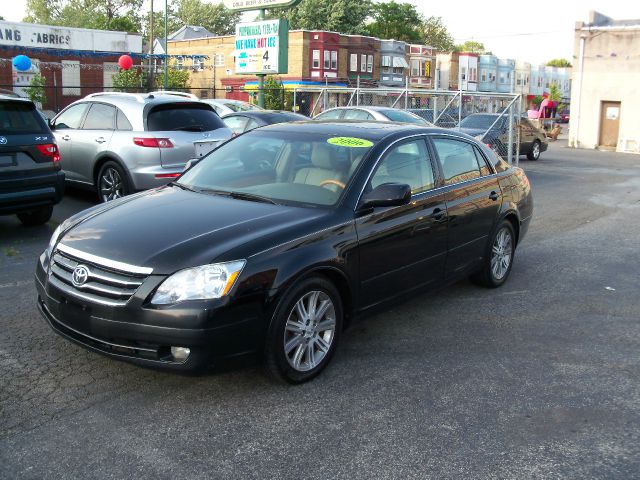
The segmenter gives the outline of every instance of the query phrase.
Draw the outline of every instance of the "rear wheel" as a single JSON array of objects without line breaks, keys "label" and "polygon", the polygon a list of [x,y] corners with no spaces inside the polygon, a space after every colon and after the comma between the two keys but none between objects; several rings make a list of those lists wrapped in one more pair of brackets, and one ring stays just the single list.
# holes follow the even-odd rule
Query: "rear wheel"
[{"label": "rear wheel", "polygon": [[300,383],[310,380],[321,372],[329,362],[336,349],[342,327],[343,315],[341,299],[334,285],[323,277],[318,276],[309,278],[298,283],[284,296],[277,309],[268,333],[265,348],[265,357],[266,365],[270,373],[277,378],[292,383]]},{"label": "rear wheel", "polygon": [[510,273],[512,267],[515,250],[515,233],[512,224],[507,220],[503,220],[496,229],[488,246],[488,250],[483,261],[482,269],[471,277],[472,281],[480,285],[490,288],[495,288],[500,286],[505,283]]},{"label": "rear wheel", "polygon": [[20,221],[26,226],[36,226],[41,225],[49,221],[52,215],[53,210],[53,206],[49,205],[38,209],[27,212],[18,213],[17,215]]},{"label": "rear wheel", "polygon": [[538,160],[539,156],[540,156],[541,150],[540,151],[541,144],[539,140],[535,140],[530,150],[527,154],[527,158],[530,160],[534,161]]},{"label": "rear wheel", "polygon": [[99,197],[102,202],[107,202],[122,197],[131,193],[126,176],[122,168],[116,162],[108,161],[100,169],[97,179],[97,189]]}]

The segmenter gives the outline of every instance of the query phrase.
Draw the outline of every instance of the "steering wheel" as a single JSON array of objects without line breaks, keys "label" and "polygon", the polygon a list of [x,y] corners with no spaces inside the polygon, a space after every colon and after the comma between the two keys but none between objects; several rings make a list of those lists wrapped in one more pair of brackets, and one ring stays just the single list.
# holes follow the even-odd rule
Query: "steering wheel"
[{"label": "steering wheel", "polygon": [[323,181],[321,181],[319,187],[323,187],[330,184],[335,185],[343,189],[347,186],[342,182],[338,180],[334,179],[328,179]]}]

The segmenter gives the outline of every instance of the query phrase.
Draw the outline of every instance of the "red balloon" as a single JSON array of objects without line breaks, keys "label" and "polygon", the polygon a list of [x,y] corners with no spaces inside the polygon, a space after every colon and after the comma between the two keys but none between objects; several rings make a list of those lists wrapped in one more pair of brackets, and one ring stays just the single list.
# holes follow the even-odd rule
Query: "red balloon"
[{"label": "red balloon", "polygon": [[119,57],[118,61],[118,65],[119,65],[121,69],[126,70],[130,69],[133,65],[133,61],[130,55],[123,55]]}]

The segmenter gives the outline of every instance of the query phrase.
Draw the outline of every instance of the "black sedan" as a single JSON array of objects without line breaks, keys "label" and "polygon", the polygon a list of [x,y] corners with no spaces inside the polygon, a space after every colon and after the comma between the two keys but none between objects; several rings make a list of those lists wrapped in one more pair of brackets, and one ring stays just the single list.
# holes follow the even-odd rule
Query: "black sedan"
[{"label": "black sedan", "polygon": [[237,135],[254,129],[263,126],[281,123],[309,120],[303,115],[293,112],[277,110],[256,110],[254,111],[246,111],[228,114],[223,116],[222,119],[225,124],[233,133]]},{"label": "black sedan", "polygon": [[446,130],[391,123],[359,122],[301,122],[264,127],[239,136],[210,153],[169,185],[96,206],[61,223],[39,260],[36,274],[37,306],[54,331],[86,348],[122,359],[179,370],[199,368],[220,357],[256,352],[263,355],[269,371],[294,384],[316,376],[332,358],[348,320],[409,293],[432,289],[466,276],[487,287],[500,287],[509,276],[516,248],[527,231],[533,208],[530,186],[524,171],[503,162],[491,150],[467,135]]}]

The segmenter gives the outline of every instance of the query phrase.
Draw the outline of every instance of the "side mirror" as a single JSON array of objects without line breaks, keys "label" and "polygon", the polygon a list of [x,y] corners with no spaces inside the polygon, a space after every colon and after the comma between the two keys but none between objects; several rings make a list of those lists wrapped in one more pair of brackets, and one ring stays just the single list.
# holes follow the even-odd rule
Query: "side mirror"
[{"label": "side mirror", "polygon": [[408,184],[392,183],[385,183],[376,187],[370,192],[366,194],[362,197],[360,208],[368,208],[407,205],[409,203],[411,198],[411,188]]},{"label": "side mirror", "polygon": [[188,170],[189,169],[193,166],[200,162],[201,158],[193,158],[189,160],[188,160],[185,165],[183,169],[183,172]]}]

